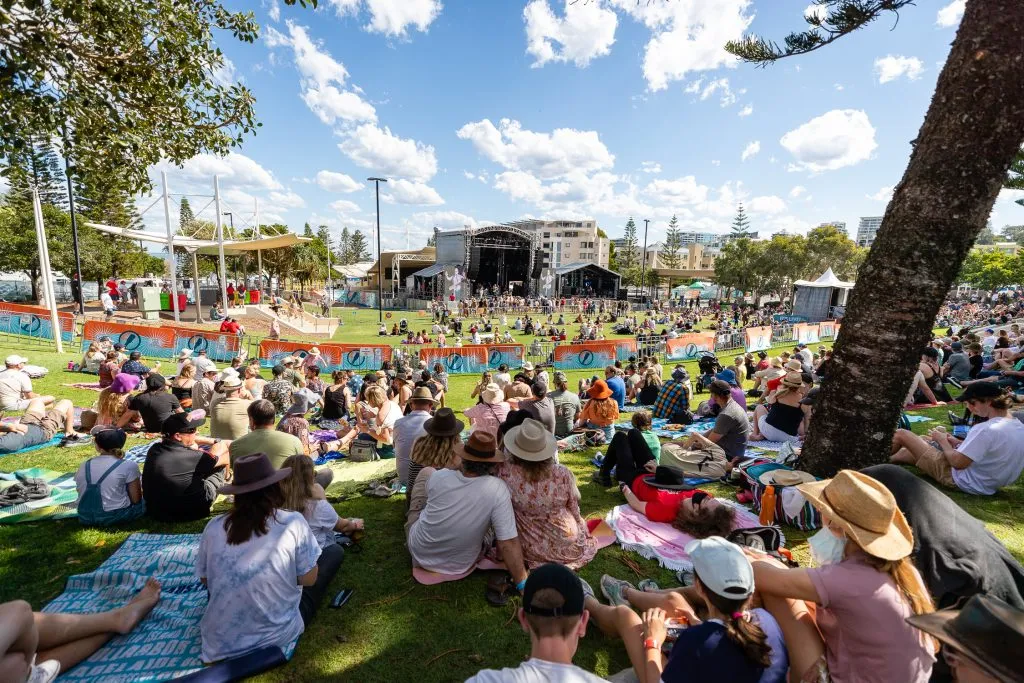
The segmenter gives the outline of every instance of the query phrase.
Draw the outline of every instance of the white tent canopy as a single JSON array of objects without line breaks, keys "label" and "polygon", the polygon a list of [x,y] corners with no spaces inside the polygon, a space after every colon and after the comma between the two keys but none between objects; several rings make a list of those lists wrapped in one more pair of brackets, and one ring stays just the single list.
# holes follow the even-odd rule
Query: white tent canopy
[{"label": "white tent canopy", "polygon": [[854,287],[854,283],[840,280],[833,272],[830,267],[814,281],[800,280],[794,282],[794,286],[810,287],[817,288],[832,288],[849,289]]},{"label": "white tent canopy", "polygon": [[[252,240],[227,240],[223,242],[225,254],[236,254],[248,251],[260,251],[288,247],[304,242],[310,242],[311,238],[302,237],[290,232],[285,234],[265,237]],[[90,222],[84,224],[105,233],[129,239],[166,245],[169,241],[166,235]],[[195,250],[200,254],[217,255],[219,242],[215,240],[204,240],[175,236],[173,240],[175,246],[191,251]]]}]

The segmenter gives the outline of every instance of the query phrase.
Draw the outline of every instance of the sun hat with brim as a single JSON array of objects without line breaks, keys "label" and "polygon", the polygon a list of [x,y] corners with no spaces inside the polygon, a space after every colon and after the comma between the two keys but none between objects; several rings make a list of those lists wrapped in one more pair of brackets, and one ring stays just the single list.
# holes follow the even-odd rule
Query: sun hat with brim
[{"label": "sun hat with brim", "polygon": [[312,357],[319,357],[321,354],[320,350],[316,347],[312,347],[308,352],[308,355]]},{"label": "sun hat with brim", "polygon": [[718,373],[715,377],[716,379],[724,381],[731,385],[737,385],[737,381],[735,372],[730,369],[725,369]]},{"label": "sun hat with brim", "polygon": [[161,428],[161,432],[166,435],[172,435],[182,433],[193,433],[205,424],[206,411],[202,410],[194,410],[187,413],[176,413],[171,415],[164,420]]},{"label": "sun hat with brim", "polygon": [[804,483],[812,482],[816,481],[816,477],[806,472],[798,470],[792,470],[778,469],[765,472],[760,475],[759,480],[763,485],[782,486],[793,486]]},{"label": "sun hat with brim", "polygon": [[12,366],[27,363],[28,359],[22,356],[15,354],[7,356],[5,360],[5,365]]},{"label": "sun hat with brim", "polygon": [[992,399],[1001,397],[1004,392],[1003,388],[994,383],[986,382],[975,382],[968,385],[958,398],[961,402],[965,402],[969,400],[977,400]]},{"label": "sun hat with brim", "polygon": [[227,390],[236,389],[242,387],[242,382],[237,374],[225,378],[222,383],[222,389]]},{"label": "sun hat with brim", "polygon": [[799,372],[803,366],[800,361],[795,359],[791,359],[784,364],[784,369],[791,371],[795,371]]},{"label": "sun hat with brim", "polygon": [[793,371],[786,374],[783,378],[781,382],[782,385],[787,388],[794,389],[800,388],[803,384],[802,373],[795,371]]},{"label": "sun hat with brim", "polygon": [[488,383],[485,387],[481,394],[482,401],[487,404],[496,404],[502,402],[504,398],[501,388],[496,383]]},{"label": "sun hat with brim", "polygon": [[654,475],[646,475],[643,479],[644,483],[655,488],[667,490],[682,491],[691,490],[695,487],[685,483],[683,475],[677,471],[665,466],[658,466]]},{"label": "sun hat with brim", "polygon": [[177,358],[179,361],[183,361],[189,358],[193,355],[193,349],[184,348],[178,353]]},{"label": "sun hat with brim", "polygon": [[495,436],[488,432],[482,431],[476,431],[471,434],[465,443],[456,443],[455,452],[461,459],[474,462],[493,463],[505,462],[505,455],[497,449],[497,442]]},{"label": "sun hat with brim", "polygon": [[463,422],[455,418],[454,411],[450,408],[440,408],[435,412],[434,416],[426,420],[423,424],[423,429],[430,435],[441,437],[448,437],[455,436],[461,433],[465,426]]},{"label": "sun hat with brim", "polygon": [[587,393],[590,398],[595,399],[604,399],[608,398],[612,395],[612,391],[604,380],[598,379],[588,388]]},{"label": "sun hat with brim", "polygon": [[796,487],[813,506],[830,517],[832,522],[839,527],[861,548],[869,554],[884,560],[894,561],[909,556],[913,549],[913,535],[904,515],[899,509],[893,495],[883,484],[868,476],[852,470],[841,470],[833,479],[801,484]]},{"label": "sun hat with brim", "polygon": [[277,483],[290,476],[292,468],[288,467],[275,469],[267,455],[262,452],[238,458],[233,465],[233,483],[218,488],[218,492],[227,495],[236,495],[248,493],[262,489]]},{"label": "sun hat with brim", "polygon": [[540,422],[529,417],[520,425],[509,430],[504,436],[503,443],[505,450],[520,459],[531,462],[541,462],[553,458],[557,451],[556,440],[553,434]]},{"label": "sun hat with brim", "polygon": [[139,376],[126,373],[119,373],[113,380],[109,388],[111,392],[118,394],[126,394],[138,388],[141,380]]},{"label": "sun hat with brim", "polygon": [[989,675],[1004,683],[1019,682],[1024,671],[1024,611],[1016,609],[998,598],[980,594],[972,596],[960,609],[947,609],[906,618],[908,623],[960,652]]},{"label": "sun hat with brim", "polygon": [[816,403],[818,395],[821,390],[817,387],[816,387],[809,390],[805,396],[798,402],[802,405],[807,405],[814,406]]},{"label": "sun hat with brim", "polygon": [[422,386],[414,389],[409,401],[429,401],[433,403],[437,403],[437,400],[433,396],[429,388]]},{"label": "sun hat with brim", "polygon": [[525,371],[530,371],[534,370],[534,366],[531,362],[527,361],[522,364],[521,369]]}]

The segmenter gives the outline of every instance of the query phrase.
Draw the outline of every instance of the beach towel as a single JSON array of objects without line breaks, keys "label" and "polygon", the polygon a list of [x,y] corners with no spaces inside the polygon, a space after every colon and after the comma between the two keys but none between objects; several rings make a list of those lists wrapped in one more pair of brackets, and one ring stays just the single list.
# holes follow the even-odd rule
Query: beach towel
[{"label": "beach towel", "polygon": [[319,454],[314,460],[314,466],[322,466],[331,461],[344,459],[348,455],[339,451],[330,451],[328,452]]},{"label": "beach towel", "polygon": [[[615,532],[617,540],[624,550],[635,552],[648,559],[656,559],[662,567],[673,570],[692,570],[692,563],[684,547],[695,538],[666,523],[652,522],[644,515],[635,511],[627,505],[620,505],[609,512],[605,520]],[[758,516],[736,503],[716,497],[717,503],[736,509],[735,528],[746,528],[760,526]]]},{"label": "beach towel", "polygon": [[916,423],[923,422],[934,421],[934,419],[930,417],[922,415],[906,415],[906,418],[909,423]]},{"label": "beach towel", "polygon": [[61,683],[83,683],[97,681],[108,683],[133,683],[143,681],[165,681],[202,669],[199,623],[207,604],[206,589],[196,576],[195,566],[200,534],[161,535],[157,534],[132,534],[116,552],[91,573],[70,576],[62,594],[44,608],[45,613],[94,613],[120,607],[130,600],[143,586],[148,577],[153,576],[161,582],[161,599],[152,612],[128,635],[115,637],[89,658],[60,676]]},{"label": "beach towel", "polygon": [[159,443],[160,439],[157,439],[150,442],[133,446],[126,451],[123,459],[127,461],[135,462],[140,465],[144,465],[148,452],[153,445]]},{"label": "beach towel", "polygon": [[50,519],[63,519],[77,516],[77,490],[73,475],[35,467],[10,473],[0,472],[0,491],[16,483],[18,475],[28,478],[43,479],[51,489],[50,495],[46,498],[12,506],[0,507],[0,524],[10,524],[28,521],[32,522]]},{"label": "beach towel", "polygon": [[59,445],[63,439],[63,433],[55,436],[49,441],[20,449],[20,450],[8,453],[0,453],[0,457],[11,455],[22,454],[46,448],[54,447]]},{"label": "beach towel", "polygon": [[[696,432],[703,432],[714,426],[714,418],[696,420],[692,423],[684,426],[678,430],[668,430],[664,428],[670,423],[668,419],[662,418],[656,418],[652,420],[652,431],[661,438],[672,440],[684,438],[691,433]],[[630,419],[616,423],[615,428],[618,430],[625,431],[631,429],[632,425]]]}]

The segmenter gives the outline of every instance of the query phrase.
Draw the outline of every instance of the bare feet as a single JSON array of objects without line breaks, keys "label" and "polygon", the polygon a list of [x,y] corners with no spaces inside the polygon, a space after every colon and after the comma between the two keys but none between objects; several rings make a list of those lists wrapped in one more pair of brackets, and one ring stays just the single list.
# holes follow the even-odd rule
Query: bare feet
[{"label": "bare feet", "polygon": [[130,632],[143,620],[159,601],[160,597],[161,585],[155,578],[150,577],[141,591],[127,604],[118,610],[119,621],[117,632],[123,635]]},{"label": "bare feet", "polygon": [[762,434],[758,433],[754,433],[748,436],[748,441],[757,441],[764,440],[764,436]]}]

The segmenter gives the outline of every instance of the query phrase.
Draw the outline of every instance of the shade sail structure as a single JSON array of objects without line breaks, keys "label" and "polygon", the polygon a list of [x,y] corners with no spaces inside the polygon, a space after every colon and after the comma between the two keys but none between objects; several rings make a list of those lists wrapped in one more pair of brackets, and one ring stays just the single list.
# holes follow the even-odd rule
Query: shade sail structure
[{"label": "shade sail structure", "polygon": [[810,287],[815,288],[841,288],[848,289],[853,288],[854,283],[840,280],[833,272],[830,267],[814,281],[800,280],[794,282],[794,286]]},{"label": "shade sail structure", "polygon": [[445,264],[435,264],[412,274],[413,276],[426,278],[427,277],[434,277],[444,272]]},{"label": "shade sail structure", "polygon": [[[298,244],[311,241],[311,238],[305,238],[290,232],[284,234],[265,237],[253,240],[225,240],[223,244],[225,254],[235,254],[253,251],[264,251],[294,246]],[[167,235],[90,222],[84,224],[104,233],[129,239],[166,245],[168,241]],[[218,253],[218,241],[174,236],[174,246],[191,251],[195,250],[200,254],[214,255]]]},{"label": "shade sail structure", "polygon": [[372,262],[360,262],[355,264],[345,265],[334,265],[333,270],[349,279],[361,279],[367,277],[369,271],[373,264]]}]

